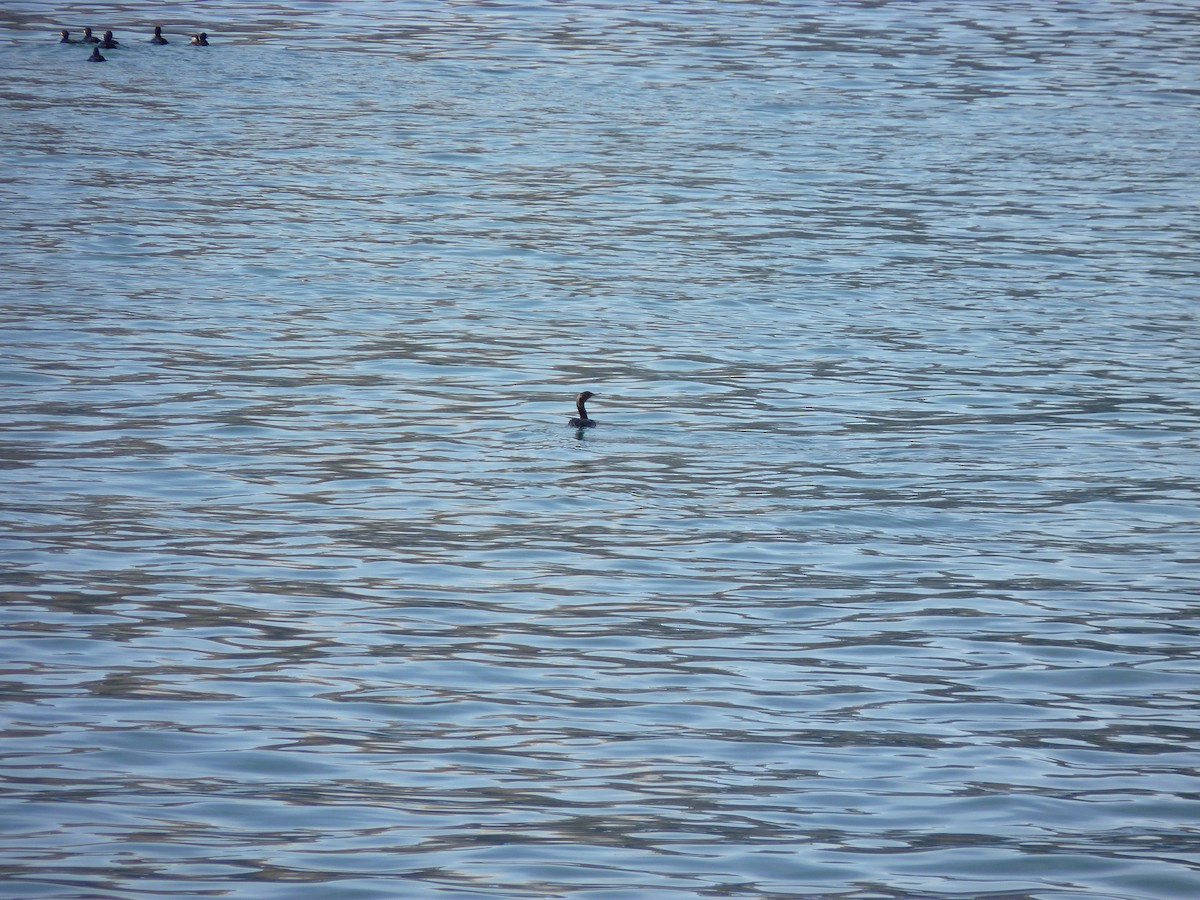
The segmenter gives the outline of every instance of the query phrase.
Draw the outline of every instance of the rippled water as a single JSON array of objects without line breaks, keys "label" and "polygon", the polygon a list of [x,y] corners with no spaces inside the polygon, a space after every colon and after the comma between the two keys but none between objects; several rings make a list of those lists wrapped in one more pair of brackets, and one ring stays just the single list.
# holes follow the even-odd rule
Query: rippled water
[{"label": "rippled water", "polygon": [[[29,2],[0,12],[3,385],[3,846],[3,897],[508,898],[1187,898],[1200,895],[1196,595],[1200,585],[1197,278],[1200,13],[1189,3],[700,3],[155,4],[74,7]],[[88,24],[123,40],[102,67],[53,35]],[[584,387],[601,427],[577,433],[564,425]],[[172,45],[144,43],[159,22]],[[202,28],[212,47],[184,46]]]}]

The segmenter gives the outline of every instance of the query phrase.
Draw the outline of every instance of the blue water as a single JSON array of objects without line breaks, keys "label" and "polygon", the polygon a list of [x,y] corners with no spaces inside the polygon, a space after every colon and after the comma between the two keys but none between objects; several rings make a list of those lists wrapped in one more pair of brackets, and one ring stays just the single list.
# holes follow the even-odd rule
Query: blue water
[{"label": "blue water", "polygon": [[[16,898],[743,898],[1153,900],[1200,896],[1198,308],[1200,11],[1181,2],[581,3],[19,4],[0,11],[1,458],[0,896]],[[87,25],[121,39],[102,66],[55,36]],[[565,427],[584,388],[597,429]],[[146,43],[158,23],[172,44]]]}]

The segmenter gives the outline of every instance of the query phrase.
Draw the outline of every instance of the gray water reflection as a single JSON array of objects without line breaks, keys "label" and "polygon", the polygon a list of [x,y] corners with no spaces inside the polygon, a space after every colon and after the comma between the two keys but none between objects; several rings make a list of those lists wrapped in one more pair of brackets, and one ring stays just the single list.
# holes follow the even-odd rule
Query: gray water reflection
[{"label": "gray water reflection", "polygon": [[[3,515],[4,897],[509,897],[1184,898],[1196,894],[1197,407],[1195,304],[1197,16],[1172,4],[581,4],[215,4],[98,6],[87,23],[33,2],[0,13],[7,72],[2,105]],[[51,36],[89,23],[123,39],[104,67]],[[602,426],[579,434],[564,426],[582,385]],[[159,22],[173,44],[144,43]],[[213,47],[184,46],[202,28]]]}]

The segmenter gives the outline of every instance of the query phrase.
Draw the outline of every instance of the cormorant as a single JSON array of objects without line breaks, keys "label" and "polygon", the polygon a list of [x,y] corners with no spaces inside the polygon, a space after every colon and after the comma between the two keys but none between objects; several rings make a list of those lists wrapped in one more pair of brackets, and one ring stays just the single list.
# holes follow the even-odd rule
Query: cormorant
[{"label": "cormorant", "polygon": [[575,428],[583,428],[594,427],[598,422],[588,417],[585,407],[586,401],[593,397],[595,393],[588,391],[584,391],[577,396],[576,403],[578,413],[578,417],[570,419],[569,426]]}]

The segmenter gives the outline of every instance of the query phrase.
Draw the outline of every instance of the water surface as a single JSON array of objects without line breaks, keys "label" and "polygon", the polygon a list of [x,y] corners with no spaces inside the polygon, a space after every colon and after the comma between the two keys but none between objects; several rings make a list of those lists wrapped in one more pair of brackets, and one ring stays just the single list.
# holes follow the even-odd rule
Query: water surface
[{"label": "water surface", "polygon": [[[310,3],[20,6],[0,12],[0,194],[3,625],[3,897],[508,898],[1185,898],[1197,895],[1197,591],[1200,587],[1196,261],[1200,15],[1175,3]],[[88,24],[123,41],[100,66],[53,35]],[[564,425],[585,387],[601,427],[577,433]],[[172,44],[145,43],[160,23]]]}]

